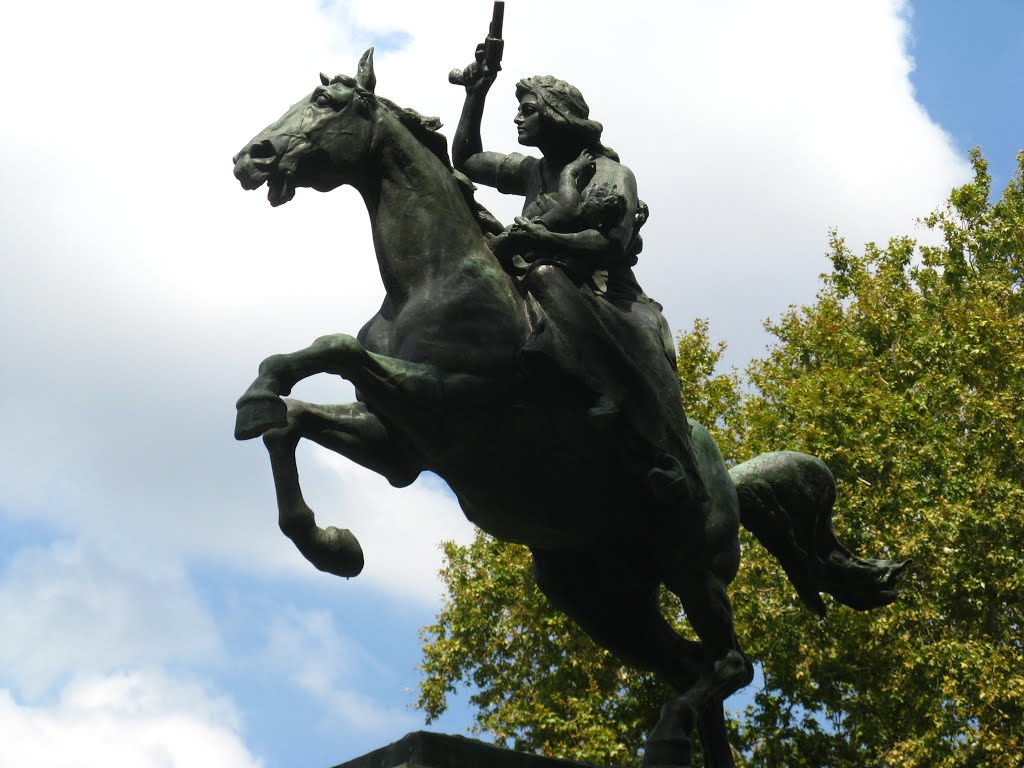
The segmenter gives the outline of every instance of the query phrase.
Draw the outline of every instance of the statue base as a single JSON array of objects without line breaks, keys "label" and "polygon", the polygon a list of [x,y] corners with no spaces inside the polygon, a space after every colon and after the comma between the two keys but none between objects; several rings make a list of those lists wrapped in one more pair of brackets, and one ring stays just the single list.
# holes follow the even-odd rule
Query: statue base
[{"label": "statue base", "polygon": [[362,756],[338,765],[333,768],[597,768],[591,764],[522,753],[470,738],[420,731],[406,735],[400,740]]}]

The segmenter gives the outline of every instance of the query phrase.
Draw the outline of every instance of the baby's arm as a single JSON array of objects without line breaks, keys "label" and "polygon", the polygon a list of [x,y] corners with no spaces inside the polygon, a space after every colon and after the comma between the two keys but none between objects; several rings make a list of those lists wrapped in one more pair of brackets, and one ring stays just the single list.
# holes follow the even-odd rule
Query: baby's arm
[{"label": "baby's arm", "polygon": [[587,185],[593,176],[596,168],[596,162],[592,153],[585,148],[579,156],[565,167],[560,175],[559,186],[559,198],[563,201],[569,200],[575,205],[579,204],[580,193]]},{"label": "baby's arm", "polygon": [[560,174],[558,196],[558,201],[555,207],[538,218],[537,221],[551,230],[561,230],[570,231],[582,229],[581,204],[581,192],[593,176],[596,166],[595,159],[589,150],[584,150],[578,157],[567,165]]}]

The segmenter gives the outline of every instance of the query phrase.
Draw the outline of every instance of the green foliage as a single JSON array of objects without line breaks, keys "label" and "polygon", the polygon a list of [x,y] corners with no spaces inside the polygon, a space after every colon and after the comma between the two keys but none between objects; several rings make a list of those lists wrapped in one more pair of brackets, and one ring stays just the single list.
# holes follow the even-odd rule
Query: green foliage
[{"label": "green foliage", "polygon": [[736,429],[741,401],[741,382],[735,371],[727,373],[715,373],[726,346],[724,341],[712,346],[708,321],[697,317],[691,331],[680,335],[678,342],[677,367],[681,385],[683,409],[688,416],[707,427],[713,438],[721,445],[738,443],[739,437]]},{"label": "green foliage", "polygon": [[[854,255],[835,233],[831,243],[832,271],[813,306],[791,311],[768,327],[779,340],[767,359],[754,364],[747,373],[759,393],[742,404],[743,452],[751,454],[784,447],[818,455],[830,465],[839,483],[836,529],[855,550],[875,556],[913,559],[905,595],[891,608],[864,614],[836,608],[824,625],[793,606],[792,593],[764,552],[748,546],[744,571],[733,590],[738,624],[753,656],[763,663],[768,687],[744,723],[756,765],[903,766],[1017,766],[1024,751],[1024,592],[1024,521],[1024,324],[1021,271],[1024,254],[1024,164],[998,203],[989,205],[989,177],[981,153],[973,152],[975,179],[952,193],[949,203],[923,222],[942,236],[942,244],[917,248],[911,239],[895,238],[883,249],[869,243],[863,256]],[[801,712],[818,713],[836,732],[818,734],[814,760],[777,759],[789,723]],[[773,633],[744,633],[742,628],[769,624]]]},{"label": "green foliage", "polygon": [[[840,538],[861,555],[914,559],[904,595],[891,607],[863,614],[836,605],[824,623],[802,608],[781,569],[753,539],[744,534],[744,563],[731,589],[741,643],[764,668],[765,685],[741,719],[736,739],[749,765],[818,768],[1019,766],[1024,746],[1024,391],[1024,162],[999,201],[991,204],[986,162],[974,151],[975,178],[923,222],[940,240],[932,246],[901,237],[857,255],[833,232],[829,256],[833,264],[814,305],[789,311],[768,327],[778,340],[767,357],[748,368],[747,379],[714,373],[724,345],[712,346],[704,320],[680,338],[680,373],[686,412],[709,426],[730,462],[784,447],[817,455],[830,464],[839,486],[835,525]],[[637,765],[637,749],[668,693],[655,680],[622,667],[549,608],[533,585],[526,550],[480,537],[468,548],[448,546],[444,577],[449,594],[435,625],[427,628],[420,705],[432,717],[444,710],[445,694],[461,683],[473,685],[478,726],[505,744],[607,765]]]}]

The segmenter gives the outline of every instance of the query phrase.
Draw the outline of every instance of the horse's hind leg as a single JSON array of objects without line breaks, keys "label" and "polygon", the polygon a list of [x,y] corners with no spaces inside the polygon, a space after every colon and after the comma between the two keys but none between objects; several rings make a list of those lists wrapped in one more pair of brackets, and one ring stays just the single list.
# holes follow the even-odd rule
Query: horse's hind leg
[{"label": "horse's hind leg", "polygon": [[[685,569],[665,579],[666,586],[679,597],[689,621],[701,639],[704,651],[699,679],[675,702],[670,705],[663,720],[666,732],[673,733],[681,728],[692,727],[687,718],[690,712],[696,712],[706,768],[735,768],[725,726],[723,703],[725,698],[751,682],[753,674],[752,666],[740,650],[734,631],[731,606],[724,582],[710,569]],[[651,737],[658,738],[656,731]]]},{"label": "horse's hind leg", "polygon": [[684,639],[666,622],[657,605],[659,585],[655,577],[647,580],[618,579],[611,575],[597,558],[583,553],[533,549],[533,578],[554,607],[567,615],[597,643],[631,666],[653,672],[680,691],[689,688],[697,678],[699,667],[690,661],[699,650],[699,644]]},{"label": "horse's hind leg", "polygon": [[279,526],[308,560],[320,570],[344,577],[356,576],[363,568],[363,553],[356,538],[347,530],[330,526],[324,529],[317,525],[312,511],[305,502],[300,487],[295,451],[299,439],[305,437],[347,457],[387,478],[394,486],[409,485],[419,473],[418,467],[405,449],[391,438],[385,426],[361,403],[327,406],[320,406],[289,400],[283,402],[286,406],[286,426],[265,432],[264,439],[271,461],[279,513]]},{"label": "horse's hind leg", "polygon": [[686,575],[666,578],[664,583],[668,589],[678,596],[689,621],[703,643],[706,669],[714,676],[708,683],[715,694],[724,698],[750,682],[745,679],[749,672],[745,660],[739,650],[734,630],[731,606],[724,583],[710,570],[696,571]]},{"label": "horse's hind leg", "polygon": [[[538,586],[554,606],[574,620],[594,641],[631,666],[653,672],[680,692],[692,689],[701,674],[703,653],[700,644],[683,638],[666,622],[658,606],[659,583],[656,577],[638,580],[634,577],[619,579],[595,557],[583,554],[534,550],[534,575]],[[691,734],[697,714],[687,701],[677,700],[666,705],[662,717],[646,745],[644,765],[653,768],[686,768],[690,766]]]}]

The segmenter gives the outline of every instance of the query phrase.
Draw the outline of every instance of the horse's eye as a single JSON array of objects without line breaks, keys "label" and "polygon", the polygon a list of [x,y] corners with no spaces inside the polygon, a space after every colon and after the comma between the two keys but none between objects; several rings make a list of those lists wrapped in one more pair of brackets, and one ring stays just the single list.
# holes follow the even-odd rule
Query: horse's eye
[{"label": "horse's eye", "polygon": [[315,100],[315,104],[320,107],[326,108],[331,106],[331,99],[324,93],[322,93],[317,96]]}]

